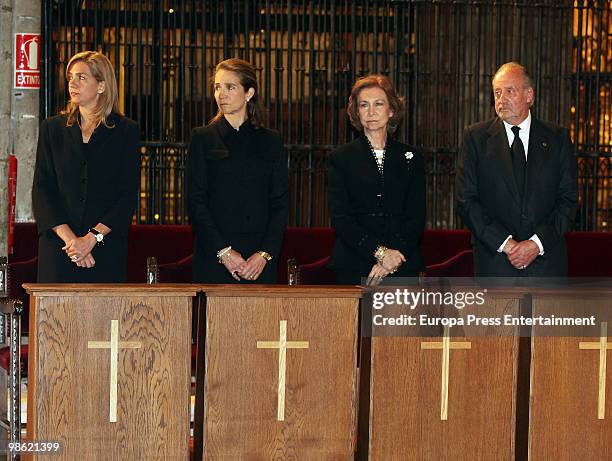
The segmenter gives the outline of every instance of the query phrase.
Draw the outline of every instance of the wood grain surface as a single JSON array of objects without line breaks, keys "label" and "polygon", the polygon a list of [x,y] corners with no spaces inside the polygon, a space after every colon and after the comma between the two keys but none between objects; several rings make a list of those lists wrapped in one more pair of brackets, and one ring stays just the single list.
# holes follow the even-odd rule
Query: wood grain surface
[{"label": "wood grain surface", "polygon": [[[353,457],[356,413],[356,385],[357,373],[356,354],[358,298],[334,298],[335,291],[328,291],[328,297],[282,297],[272,288],[258,296],[218,297],[208,294],[207,299],[204,455],[204,460],[297,460],[306,461],[349,460]],[[257,349],[257,341],[279,341],[279,322],[287,320],[287,341],[308,341],[308,349],[287,349],[286,364],[285,414],[284,421],[277,421],[279,349]]]},{"label": "wood grain surface", "polygon": [[[175,287],[173,297],[163,296],[151,290],[121,294],[104,289],[105,297],[90,286],[91,296],[74,296],[73,292],[39,295],[50,290],[34,291],[30,321],[30,348],[28,402],[28,440],[59,441],[62,445],[62,454],[38,456],[42,460],[188,460],[190,372],[191,312],[193,289],[179,290]],[[119,320],[119,340],[142,343],[140,349],[120,349],[118,354],[117,423],[109,423],[110,349],[89,349],[87,341],[109,341],[112,319]]]},{"label": "wood grain surface", "polygon": [[119,285],[111,284],[39,284],[29,283],[22,285],[26,292],[31,295],[46,296],[54,294],[60,294],[64,297],[105,297],[111,294],[119,294],[123,295],[131,293],[150,295],[154,293],[158,296],[194,296],[199,291],[200,285],[186,284],[123,284]]},{"label": "wood grain surface", "polygon": [[[448,368],[448,397],[447,420],[441,420],[442,350],[422,349],[422,343],[443,342],[441,337],[372,337],[371,359],[369,459],[375,461],[403,461],[407,460],[438,461],[514,460],[516,392],[516,374],[518,354],[518,337],[459,337],[451,337],[452,342],[470,342],[470,349],[450,349]],[[495,300],[501,312],[518,312],[519,300],[499,298]]]},{"label": "wood grain surface", "polygon": [[[529,459],[535,461],[563,461],[612,460],[612,365],[612,350],[607,350],[607,368],[606,377],[607,392],[604,419],[598,419],[598,396],[600,361],[600,350],[580,350],[580,342],[600,342],[599,336],[553,337],[540,337],[536,329],[532,342],[531,383],[529,450]],[[580,315],[597,314],[599,320],[609,318],[612,308],[609,297],[592,297],[585,293],[579,298],[534,296],[534,314],[543,315],[554,313],[560,316],[562,312]],[[612,342],[612,335],[608,326],[608,343]]]},{"label": "wood grain surface", "polygon": [[264,296],[270,298],[274,297],[309,298],[329,297],[338,298],[361,298],[363,292],[363,288],[358,286],[344,286],[286,285],[237,285],[194,285],[206,293],[207,296],[216,297],[243,297]]}]

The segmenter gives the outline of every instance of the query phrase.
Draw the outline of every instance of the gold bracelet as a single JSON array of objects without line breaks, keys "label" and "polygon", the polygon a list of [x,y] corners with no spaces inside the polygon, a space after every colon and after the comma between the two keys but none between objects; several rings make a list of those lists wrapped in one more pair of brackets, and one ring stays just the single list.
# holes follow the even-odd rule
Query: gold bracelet
[{"label": "gold bracelet", "polygon": [[374,257],[375,257],[378,263],[382,265],[385,255],[388,249],[387,247],[380,245],[382,246],[378,246],[374,253]]},{"label": "gold bracelet", "polygon": [[268,253],[264,251],[258,251],[257,253],[261,256],[268,262],[274,258]]}]

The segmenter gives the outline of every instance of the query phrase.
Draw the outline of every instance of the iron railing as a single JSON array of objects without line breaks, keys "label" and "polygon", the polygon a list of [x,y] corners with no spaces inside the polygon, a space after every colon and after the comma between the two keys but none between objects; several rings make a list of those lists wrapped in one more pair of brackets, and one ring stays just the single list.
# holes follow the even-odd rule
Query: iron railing
[{"label": "iron railing", "polygon": [[326,178],[326,158],[334,147],[355,137],[344,111],[351,85],[361,75],[377,72],[389,75],[406,101],[407,110],[397,137],[425,151],[428,185],[428,228],[461,228],[454,206],[454,175],[463,127],[493,115],[491,77],[501,63],[517,59],[530,70],[537,85],[534,111],[537,116],[569,127],[579,155],[580,207],[575,227],[585,230],[607,230],[612,208],[611,166],[612,146],[612,13],[608,0],[543,1],[413,0],[197,0],[44,0],[42,117],[56,113],[66,102],[65,65],[72,54],[85,49],[101,49],[115,65],[123,110],[140,124],[143,138],[141,195],[136,220],[141,223],[186,223],[184,184],[186,151],[191,129],[208,121],[216,111],[210,81],[215,64],[231,55],[249,60],[256,66],[269,125],[281,131],[288,151],[292,190],[290,224],[309,226],[328,225]]}]

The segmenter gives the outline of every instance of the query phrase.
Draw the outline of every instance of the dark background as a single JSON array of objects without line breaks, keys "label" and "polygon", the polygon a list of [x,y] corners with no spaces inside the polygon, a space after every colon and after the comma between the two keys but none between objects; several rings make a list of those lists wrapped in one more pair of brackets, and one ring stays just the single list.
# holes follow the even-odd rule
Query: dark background
[{"label": "dark background", "polygon": [[126,114],[140,123],[143,138],[141,194],[136,220],[142,223],[187,223],[184,188],[187,145],[192,127],[206,123],[216,112],[210,81],[216,63],[233,55],[250,61],[256,66],[270,126],[281,131],[288,151],[292,194],[290,225],[326,227],[329,223],[326,186],[326,158],[332,148],[355,137],[344,111],[351,85],[361,75],[377,72],[389,75],[406,101],[407,111],[397,138],[423,148],[426,153],[429,228],[462,228],[462,224],[455,211],[454,180],[458,149],[464,125],[493,116],[491,78],[499,64],[515,59],[527,67],[536,81],[536,102],[532,111],[539,117],[568,126],[579,155],[580,206],[575,229],[607,231],[612,209],[611,176],[612,132],[612,12],[608,1],[439,1],[241,0],[193,1],[126,0],[44,0],[43,5],[43,83],[41,117],[55,114],[67,103],[65,65],[74,52],[98,48],[111,58],[118,76],[121,103]]}]

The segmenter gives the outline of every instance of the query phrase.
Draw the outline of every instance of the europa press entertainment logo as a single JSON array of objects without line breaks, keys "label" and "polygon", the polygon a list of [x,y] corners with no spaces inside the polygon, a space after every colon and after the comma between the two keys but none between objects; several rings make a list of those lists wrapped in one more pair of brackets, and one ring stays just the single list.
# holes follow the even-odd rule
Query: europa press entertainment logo
[{"label": "europa press entertainment logo", "polygon": [[15,33],[15,47],[14,54],[15,58],[14,79],[14,89],[40,89],[40,34],[34,33]]}]

